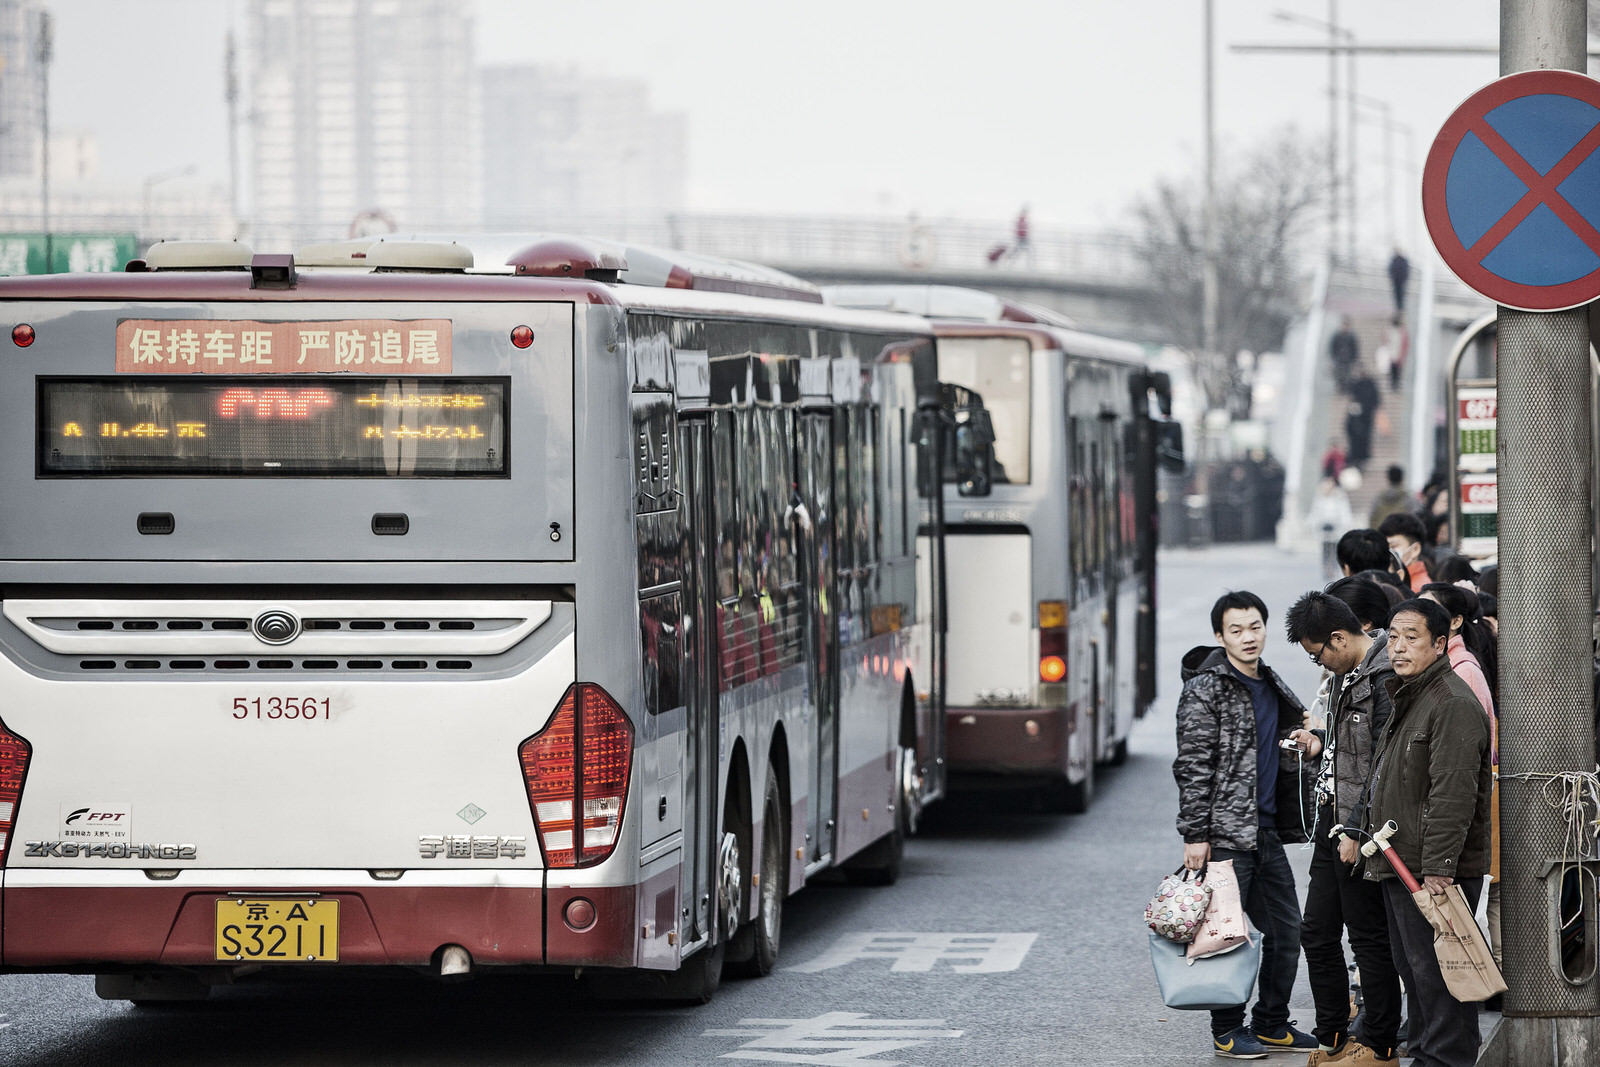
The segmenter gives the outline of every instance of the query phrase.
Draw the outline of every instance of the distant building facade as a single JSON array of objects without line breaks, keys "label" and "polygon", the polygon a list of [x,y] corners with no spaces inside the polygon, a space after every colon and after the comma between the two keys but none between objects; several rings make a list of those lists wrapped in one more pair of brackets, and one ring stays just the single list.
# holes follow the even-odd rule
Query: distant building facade
[{"label": "distant building facade", "polygon": [[255,240],[258,245],[343,237],[359,214],[375,213],[406,229],[449,229],[475,225],[480,217],[479,148],[473,38],[476,5],[470,0],[250,0],[247,52],[253,115],[251,177]]},{"label": "distant building facade", "polygon": [[527,229],[594,220],[603,223],[658,220],[686,206],[687,123],[684,114],[653,111],[644,81],[580,75],[571,70],[545,66],[486,66],[480,73],[483,124],[483,170],[482,199],[485,224],[492,229]]},{"label": "distant building facade", "polygon": [[0,179],[39,175],[39,149],[42,129],[43,85],[37,52],[43,4],[35,0],[0,0]]}]

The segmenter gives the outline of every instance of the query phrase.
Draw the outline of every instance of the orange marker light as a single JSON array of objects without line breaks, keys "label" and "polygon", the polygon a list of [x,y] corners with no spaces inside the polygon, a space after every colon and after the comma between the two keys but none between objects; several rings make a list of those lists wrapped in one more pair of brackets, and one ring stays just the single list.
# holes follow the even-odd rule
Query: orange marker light
[{"label": "orange marker light", "polygon": [[1041,681],[1048,683],[1054,683],[1062,681],[1066,675],[1067,667],[1063,657],[1055,655],[1049,655],[1041,658],[1039,666],[1039,673]]}]

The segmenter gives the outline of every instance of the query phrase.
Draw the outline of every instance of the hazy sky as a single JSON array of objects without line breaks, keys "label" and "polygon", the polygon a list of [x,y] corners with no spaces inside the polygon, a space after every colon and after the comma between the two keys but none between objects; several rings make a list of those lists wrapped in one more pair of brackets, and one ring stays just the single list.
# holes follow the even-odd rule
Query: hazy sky
[{"label": "hazy sky", "polygon": [[[480,0],[477,28],[480,61],[562,64],[582,72],[637,77],[648,83],[655,106],[689,114],[689,207],[696,210],[903,213],[1007,219],[1026,201],[1038,222],[1089,226],[1125,222],[1130,199],[1156,179],[1198,167],[1201,138],[1201,0],[993,0],[972,4],[901,0],[813,0],[784,4],[745,0],[609,0]],[[102,176],[134,182],[189,163],[217,182],[226,176],[226,130],[222,97],[222,41],[230,21],[244,32],[243,0],[52,0],[58,23],[52,94],[56,125],[95,130],[102,149]],[[1327,0],[1217,0],[1217,127],[1223,148],[1244,146],[1286,123],[1325,138],[1327,60],[1322,55],[1239,55],[1228,47],[1243,42],[1321,43],[1327,31],[1274,19],[1275,9],[1325,20]],[[1393,104],[1395,117],[1413,127],[1418,166],[1442,120],[1466,95],[1497,76],[1496,58],[1359,58],[1358,91]],[[1495,43],[1498,0],[1341,0],[1338,17],[1364,42]],[[1359,125],[1364,209],[1373,242],[1382,240],[1382,127],[1376,121]]]}]

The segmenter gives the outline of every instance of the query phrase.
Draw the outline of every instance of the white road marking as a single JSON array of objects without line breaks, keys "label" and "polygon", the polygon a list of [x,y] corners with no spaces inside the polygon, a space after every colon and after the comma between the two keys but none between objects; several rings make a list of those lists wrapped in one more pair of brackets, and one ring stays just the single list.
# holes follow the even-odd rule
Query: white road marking
[{"label": "white road marking", "polygon": [[1037,933],[865,933],[847,934],[817,958],[786,969],[806,973],[814,973],[846,965],[857,960],[893,958],[892,972],[927,972],[943,960],[951,970],[966,973],[993,973],[1017,970],[1037,937]]},{"label": "white road marking", "polygon": [[741,1019],[735,1028],[706,1030],[702,1036],[753,1038],[720,1058],[799,1064],[832,1065],[869,1064],[892,1067],[905,1062],[867,1059],[875,1055],[923,1045],[933,1038],[959,1039],[964,1031],[948,1029],[944,1019],[870,1019],[865,1013],[829,1012],[810,1019]]}]

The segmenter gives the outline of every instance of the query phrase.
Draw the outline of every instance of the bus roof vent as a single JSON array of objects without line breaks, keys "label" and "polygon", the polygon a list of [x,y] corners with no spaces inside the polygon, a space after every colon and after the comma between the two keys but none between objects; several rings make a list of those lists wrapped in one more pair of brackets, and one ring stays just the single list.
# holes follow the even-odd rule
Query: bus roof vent
[{"label": "bus roof vent", "polygon": [[149,248],[144,258],[148,270],[249,270],[254,253],[251,247],[236,241],[158,241]]},{"label": "bus roof vent", "polygon": [[737,294],[815,303],[823,303],[822,291],[814,285],[786,272],[748,262],[693,255],[675,250],[661,250],[629,246],[628,253],[630,266],[622,280],[633,284]]},{"label": "bus roof vent", "polygon": [[621,250],[608,242],[583,238],[563,237],[550,237],[535,242],[515,252],[506,262],[518,276],[578,278],[604,282],[617,282],[620,272],[628,270],[629,264]]},{"label": "bus roof vent", "polygon": [[295,253],[295,262],[302,267],[348,267],[369,268],[368,250],[376,242],[372,236],[304,246]]},{"label": "bus roof vent", "polygon": [[366,250],[366,264],[376,271],[465,272],[475,264],[471,250],[454,242],[395,241],[379,240]]}]

